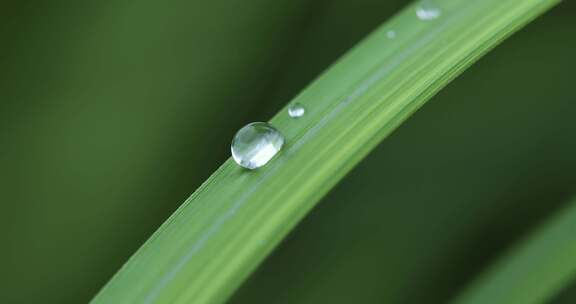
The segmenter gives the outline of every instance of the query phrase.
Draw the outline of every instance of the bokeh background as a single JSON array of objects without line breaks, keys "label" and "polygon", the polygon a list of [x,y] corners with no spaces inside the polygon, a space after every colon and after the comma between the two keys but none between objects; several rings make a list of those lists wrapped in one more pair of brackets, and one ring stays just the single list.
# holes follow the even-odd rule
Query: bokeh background
[{"label": "bokeh background", "polygon": [[[48,1],[5,1],[0,4],[0,264],[0,303],[86,303],[122,264],[195,188],[229,156],[229,143],[236,130],[247,122],[267,119],[350,47],[405,5],[407,1],[347,0],[219,0],[209,1],[54,0]],[[576,4],[566,1],[496,48],[441,92],[394,133],[340,183],[262,265],[232,299],[230,303],[445,303],[503,252],[576,195],[576,99],[574,91],[576,64]],[[576,283],[553,299],[553,303],[575,303]]]}]

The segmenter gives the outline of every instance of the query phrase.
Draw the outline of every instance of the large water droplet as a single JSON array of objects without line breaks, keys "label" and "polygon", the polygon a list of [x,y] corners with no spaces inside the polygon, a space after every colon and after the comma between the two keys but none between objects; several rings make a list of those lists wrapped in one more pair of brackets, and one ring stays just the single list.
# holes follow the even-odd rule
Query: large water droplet
[{"label": "large water droplet", "polygon": [[305,113],[305,109],[302,105],[298,103],[293,103],[295,104],[291,104],[288,108],[288,112],[289,116],[293,118],[297,118],[302,117]]},{"label": "large water droplet", "polygon": [[424,21],[436,19],[441,16],[441,10],[433,5],[427,1],[425,1],[418,6],[416,10],[416,14],[419,19]]},{"label": "large water droplet", "polygon": [[231,146],[232,158],[241,166],[248,169],[255,169],[263,166],[269,162],[280,150],[284,143],[284,136],[275,128],[271,124],[263,122],[254,122],[245,126],[238,131],[234,137]]}]

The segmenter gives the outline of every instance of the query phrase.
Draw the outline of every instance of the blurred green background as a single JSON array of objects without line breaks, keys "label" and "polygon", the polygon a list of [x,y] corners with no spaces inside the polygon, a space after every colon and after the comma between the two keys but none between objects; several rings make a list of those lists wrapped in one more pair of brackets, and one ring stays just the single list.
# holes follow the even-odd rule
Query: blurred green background
[{"label": "blurred green background", "polygon": [[[0,239],[0,303],[86,303],[178,205],[229,156],[229,143],[236,130],[249,121],[266,120],[325,68],[404,5],[407,1],[345,0],[256,0],[202,1],[56,0],[0,3]],[[566,203],[576,192],[576,100],[573,89],[576,66],[576,4],[565,2],[498,47],[458,78],[384,142],[330,193],[232,298],[231,303],[442,303],[450,299],[498,256]],[[552,300],[556,303],[573,303],[576,299],[576,283]]]}]

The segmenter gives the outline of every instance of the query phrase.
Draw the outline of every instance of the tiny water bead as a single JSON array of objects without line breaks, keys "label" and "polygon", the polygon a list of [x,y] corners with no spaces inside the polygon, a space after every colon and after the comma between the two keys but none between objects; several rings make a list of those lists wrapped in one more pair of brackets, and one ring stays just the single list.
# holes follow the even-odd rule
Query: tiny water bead
[{"label": "tiny water bead", "polygon": [[245,168],[252,170],[263,166],[269,162],[281,149],[284,143],[284,136],[275,128],[271,124],[263,122],[254,122],[243,127],[237,132],[232,141],[231,148],[232,156],[236,163]]},{"label": "tiny water bead", "polygon": [[305,109],[302,105],[298,103],[293,103],[295,104],[291,104],[288,108],[288,112],[289,116],[293,118],[297,118],[302,117],[305,113]]},{"label": "tiny water bead", "polygon": [[390,39],[394,39],[396,36],[396,32],[393,30],[389,30],[386,32],[386,36]]},{"label": "tiny water bead", "polygon": [[416,14],[419,19],[422,20],[426,21],[436,19],[441,16],[441,10],[433,5],[427,1],[425,1],[418,6],[416,10]]}]

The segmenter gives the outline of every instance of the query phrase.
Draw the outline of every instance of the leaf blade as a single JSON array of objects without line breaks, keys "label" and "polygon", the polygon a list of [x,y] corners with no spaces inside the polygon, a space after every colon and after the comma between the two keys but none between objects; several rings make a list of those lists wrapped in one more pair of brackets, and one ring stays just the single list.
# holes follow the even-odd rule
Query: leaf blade
[{"label": "leaf blade", "polygon": [[568,284],[576,276],[576,244],[574,234],[576,227],[576,202],[572,201],[568,206],[546,221],[536,230],[530,234],[521,242],[516,245],[506,254],[492,265],[455,299],[455,303],[471,304],[476,303],[543,303],[549,301],[560,289]]},{"label": "leaf blade", "polygon": [[[230,159],[207,180],[136,254],[96,298],[94,302],[118,301],[159,302],[164,301],[210,303],[223,301],[286,234],[314,205],[335,184],[379,142],[389,134],[450,80],[513,31],[557,2],[553,0],[508,1],[504,2],[494,0],[473,2],[447,0],[438,2],[444,14],[439,19],[425,22],[416,19],[414,5],[410,6],[374,33],[293,100],[307,107],[307,115],[297,120],[290,119],[283,108],[271,121],[287,137],[287,146],[270,164],[260,170],[249,172],[240,169]],[[399,35],[391,41],[385,33],[392,28]]]}]

